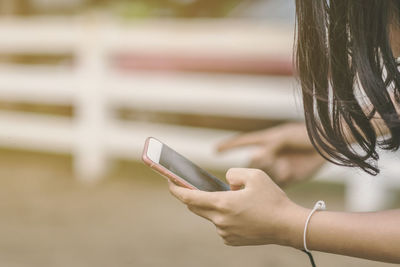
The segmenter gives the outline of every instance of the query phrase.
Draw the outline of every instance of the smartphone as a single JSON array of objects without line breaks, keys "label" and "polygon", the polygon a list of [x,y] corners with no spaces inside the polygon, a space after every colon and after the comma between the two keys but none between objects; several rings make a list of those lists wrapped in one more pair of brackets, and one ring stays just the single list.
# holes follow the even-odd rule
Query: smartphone
[{"label": "smartphone", "polygon": [[220,191],[229,191],[231,187],[216,177],[196,165],[160,141],[152,137],[146,138],[142,159],[145,164],[176,184],[188,188],[211,192]]}]

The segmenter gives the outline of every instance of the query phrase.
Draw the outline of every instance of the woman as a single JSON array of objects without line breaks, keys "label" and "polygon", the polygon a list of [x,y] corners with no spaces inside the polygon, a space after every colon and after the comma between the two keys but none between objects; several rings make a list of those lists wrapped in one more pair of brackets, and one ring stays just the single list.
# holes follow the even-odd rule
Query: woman
[{"label": "woman", "polygon": [[[293,203],[271,178],[282,184],[308,176],[326,160],[345,166],[357,167],[375,176],[379,172],[377,147],[394,151],[400,147],[400,118],[398,109],[400,104],[400,77],[395,58],[399,56],[399,47],[396,41],[400,35],[399,26],[400,0],[332,0],[328,1],[296,0],[297,24],[297,44],[296,65],[303,94],[306,128],[298,124],[285,125],[274,129],[239,137],[221,145],[220,150],[248,144],[259,144],[262,149],[253,160],[253,165],[268,172],[257,169],[230,169],[225,176],[233,191],[212,193],[185,189],[170,183],[170,191],[192,211],[216,224],[218,234],[223,238],[226,244],[236,246],[270,244],[276,244],[304,249],[303,234],[310,210]],[[400,264],[400,209],[371,213],[352,213],[320,211],[313,214],[307,228],[306,242],[308,249]],[[303,166],[298,172],[295,166]]]}]

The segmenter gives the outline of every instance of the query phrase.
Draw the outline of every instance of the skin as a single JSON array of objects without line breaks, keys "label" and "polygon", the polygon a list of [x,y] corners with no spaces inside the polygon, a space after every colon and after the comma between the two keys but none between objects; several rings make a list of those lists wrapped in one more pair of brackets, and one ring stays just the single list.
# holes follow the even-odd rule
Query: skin
[{"label": "skin", "polygon": [[[251,145],[256,146],[260,149],[252,158],[251,165],[258,169],[237,168],[231,169],[226,173],[226,178],[231,187],[232,191],[224,192],[208,192],[186,189],[169,182],[169,189],[172,194],[186,205],[194,213],[212,222],[216,227],[217,232],[227,245],[238,246],[274,244],[303,249],[303,234],[305,222],[311,210],[300,206],[290,200],[277,184],[284,185],[297,181],[303,180],[311,176],[325,161],[312,149],[303,124],[289,124],[266,130],[238,136],[221,143],[217,149],[222,152],[237,147]],[[307,231],[307,245],[309,249],[385,262],[400,263],[400,209],[386,211],[366,213],[358,213],[319,211],[312,216]],[[397,26],[392,26],[391,37],[393,52],[397,58],[400,54],[400,34]],[[379,125],[379,117],[376,124]]]},{"label": "skin", "polygon": [[[194,213],[212,222],[216,227],[217,232],[221,237],[226,245],[235,246],[278,244],[303,250],[302,236],[306,219],[311,210],[301,207],[290,200],[286,195],[272,180],[269,176],[259,169],[236,168],[228,170],[226,177],[233,191],[223,192],[207,192],[180,187],[170,182],[169,187],[171,193],[182,202]],[[312,218],[308,227],[307,244],[309,249],[350,256],[393,263],[400,263],[400,228],[398,224],[400,220],[400,210],[372,213],[352,213],[321,211],[315,213]]]},{"label": "skin", "polygon": [[268,173],[279,186],[283,187],[293,183],[302,181],[312,177],[326,161],[316,151],[309,140],[304,123],[289,123],[265,130],[248,133],[233,137],[219,144],[217,148],[218,152],[225,152],[239,147],[248,146],[257,146],[257,152],[252,156],[249,167],[263,170],[264,172]]}]

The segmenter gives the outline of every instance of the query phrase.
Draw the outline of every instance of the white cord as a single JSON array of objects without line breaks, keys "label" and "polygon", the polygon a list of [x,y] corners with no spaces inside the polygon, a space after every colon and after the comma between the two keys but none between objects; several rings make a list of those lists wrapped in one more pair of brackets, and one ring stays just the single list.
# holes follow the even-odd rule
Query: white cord
[{"label": "white cord", "polygon": [[306,242],[306,237],[308,225],[311,218],[313,214],[317,211],[321,210],[325,210],[326,208],[325,202],[321,200],[314,205],[314,207],[310,213],[306,221],[304,230],[303,239],[304,249],[306,252],[310,252],[307,247]]}]

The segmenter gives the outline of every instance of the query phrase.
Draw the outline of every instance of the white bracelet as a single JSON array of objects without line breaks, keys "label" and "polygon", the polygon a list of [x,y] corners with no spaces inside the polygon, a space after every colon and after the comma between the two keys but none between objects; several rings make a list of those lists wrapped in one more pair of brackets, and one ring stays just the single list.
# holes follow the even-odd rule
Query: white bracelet
[{"label": "white bracelet", "polygon": [[303,239],[304,250],[307,252],[310,252],[307,247],[306,242],[306,237],[308,225],[311,218],[313,214],[317,211],[321,210],[325,210],[326,208],[325,202],[321,200],[314,205],[314,207],[310,213],[306,221],[304,230]]}]

